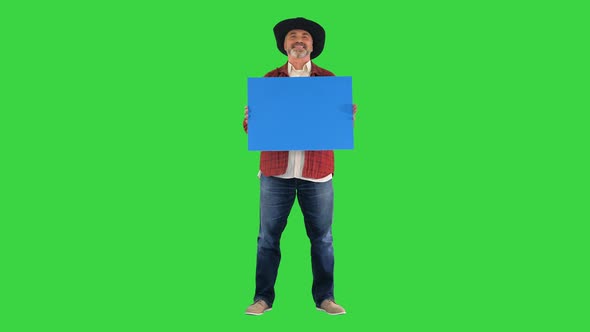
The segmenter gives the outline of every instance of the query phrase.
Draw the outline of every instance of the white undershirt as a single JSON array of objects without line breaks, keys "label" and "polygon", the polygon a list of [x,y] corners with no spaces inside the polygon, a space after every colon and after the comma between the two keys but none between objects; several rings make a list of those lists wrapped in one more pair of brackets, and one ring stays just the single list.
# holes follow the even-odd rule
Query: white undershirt
[{"label": "white undershirt", "polygon": [[[284,174],[275,176],[281,178],[297,178],[309,181],[316,182],[324,182],[329,181],[332,177],[332,173],[322,178],[316,179],[303,177],[302,175],[303,167],[305,159],[305,151],[297,151],[289,151],[287,170]],[[311,61],[308,61],[300,71],[296,69],[288,62],[288,72],[290,77],[309,77],[311,70]],[[260,177],[261,172],[259,170],[258,176]]]}]

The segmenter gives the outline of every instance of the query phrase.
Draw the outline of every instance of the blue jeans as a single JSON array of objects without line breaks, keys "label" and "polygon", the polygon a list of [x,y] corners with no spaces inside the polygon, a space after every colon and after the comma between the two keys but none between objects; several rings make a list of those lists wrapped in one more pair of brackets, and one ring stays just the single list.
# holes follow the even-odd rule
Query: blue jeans
[{"label": "blue jeans", "polygon": [[283,179],[261,175],[260,184],[260,226],[258,240],[256,274],[256,288],[254,301],[263,299],[271,308],[275,298],[274,287],[281,257],[280,240],[296,196],[303,214],[306,232],[311,244],[311,257],[313,278],[312,293],[314,301],[318,307],[324,299],[334,299],[333,287],[334,256],[332,242],[333,194],[332,179],[327,182],[319,183],[297,179]]}]

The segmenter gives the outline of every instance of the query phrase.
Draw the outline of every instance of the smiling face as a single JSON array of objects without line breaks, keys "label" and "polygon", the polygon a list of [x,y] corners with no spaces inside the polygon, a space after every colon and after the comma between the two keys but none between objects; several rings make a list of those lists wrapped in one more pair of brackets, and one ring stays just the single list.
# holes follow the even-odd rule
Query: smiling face
[{"label": "smiling face", "polygon": [[285,38],[284,43],[284,48],[290,57],[301,58],[309,57],[313,49],[313,40],[311,35],[305,30],[296,29],[288,32]]}]

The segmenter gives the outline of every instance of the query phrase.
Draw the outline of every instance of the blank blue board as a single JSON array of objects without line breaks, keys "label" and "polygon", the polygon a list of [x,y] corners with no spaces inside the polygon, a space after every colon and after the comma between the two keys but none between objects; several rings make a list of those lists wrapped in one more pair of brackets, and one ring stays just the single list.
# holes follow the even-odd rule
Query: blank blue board
[{"label": "blank blue board", "polygon": [[255,151],[321,150],[342,150],[353,149],[352,77],[346,76],[320,77],[286,77],[248,78],[248,106],[249,110],[248,127],[248,150]]}]

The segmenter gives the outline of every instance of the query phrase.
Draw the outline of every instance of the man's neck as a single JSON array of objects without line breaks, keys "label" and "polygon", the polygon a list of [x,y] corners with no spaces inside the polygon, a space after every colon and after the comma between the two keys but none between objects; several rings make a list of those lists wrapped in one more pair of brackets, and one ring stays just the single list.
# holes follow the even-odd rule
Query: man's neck
[{"label": "man's neck", "polygon": [[301,58],[289,57],[288,62],[297,70],[302,70],[305,64],[309,61],[310,61],[310,56],[306,56],[305,58]]}]

